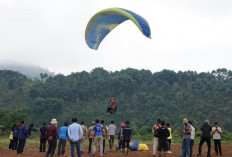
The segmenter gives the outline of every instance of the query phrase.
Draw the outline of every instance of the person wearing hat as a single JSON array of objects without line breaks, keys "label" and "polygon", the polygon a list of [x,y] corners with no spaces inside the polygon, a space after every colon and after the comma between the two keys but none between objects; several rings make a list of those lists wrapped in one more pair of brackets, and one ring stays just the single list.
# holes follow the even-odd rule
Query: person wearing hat
[{"label": "person wearing hat", "polygon": [[209,126],[209,122],[207,119],[201,128],[201,133],[202,133],[200,142],[199,147],[199,151],[197,156],[201,156],[202,146],[204,143],[205,142],[207,143],[208,149],[207,157],[208,157],[212,156],[210,154],[211,146],[211,142],[210,138],[212,131],[212,129],[210,125]]},{"label": "person wearing hat", "polygon": [[221,137],[222,129],[218,126],[218,122],[216,122],[215,121],[214,126],[212,129],[212,133],[215,147],[215,152],[217,157],[218,153],[218,149],[219,149],[219,153],[221,157],[222,156],[221,141]]},{"label": "person wearing hat", "polygon": [[183,134],[182,147],[182,151],[180,157],[184,157],[184,154],[186,150],[186,157],[190,157],[190,147],[191,137],[191,133],[192,129],[190,124],[188,123],[188,119],[186,118],[184,119],[183,120],[183,124],[184,122],[183,128],[181,132]]},{"label": "person wearing hat", "polygon": [[57,154],[58,156],[63,155],[61,156],[65,156],[65,149],[66,143],[68,139],[68,122],[64,122],[64,126],[61,127],[59,133],[58,137],[59,137],[58,149]]},{"label": "person wearing hat", "polygon": [[95,125],[95,124],[94,120],[91,124],[91,125],[88,129],[87,135],[88,133],[89,145],[88,152],[90,155],[91,151],[92,143],[94,138],[93,133],[93,129]]},{"label": "person wearing hat", "polygon": [[157,156],[156,155],[157,150],[158,146],[158,137],[157,132],[158,130],[161,126],[161,119],[157,119],[157,123],[153,126],[152,131],[153,137],[154,135],[153,148],[153,157]]},{"label": "person wearing hat", "polygon": [[52,119],[51,124],[47,129],[47,135],[48,143],[49,145],[48,150],[46,154],[46,157],[53,157],[54,155],[57,144],[57,138],[58,134],[57,121],[56,119]]}]

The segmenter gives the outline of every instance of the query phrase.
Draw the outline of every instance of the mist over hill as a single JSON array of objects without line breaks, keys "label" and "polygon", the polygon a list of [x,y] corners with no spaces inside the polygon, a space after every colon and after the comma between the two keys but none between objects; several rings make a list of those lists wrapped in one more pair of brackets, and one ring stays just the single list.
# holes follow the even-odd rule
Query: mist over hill
[{"label": "mist over hill", "polygon": [[47,69],[37,66],[32,65],[20,64],[12,63],[14,64],[0,64],[0,70],[9,70],[18,72],[28,77],[28,78],[35,79],[35,78],[40,79],[40,75],[41,73],[45,74],[45,73],[49,75],[49,76],[53,76],[56,75],[52,72],[51,72]]}]

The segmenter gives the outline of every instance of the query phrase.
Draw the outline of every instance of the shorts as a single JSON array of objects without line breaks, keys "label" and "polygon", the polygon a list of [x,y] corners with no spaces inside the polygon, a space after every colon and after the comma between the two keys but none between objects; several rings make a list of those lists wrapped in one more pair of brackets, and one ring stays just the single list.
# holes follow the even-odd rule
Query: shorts
[{"label": "shorts", "polygon": [[159,140],[158,145],[158,149],[157,149],[160,153],[162,150],[166,152],[167,150],[168,152],[168,147],[167,140]]}]

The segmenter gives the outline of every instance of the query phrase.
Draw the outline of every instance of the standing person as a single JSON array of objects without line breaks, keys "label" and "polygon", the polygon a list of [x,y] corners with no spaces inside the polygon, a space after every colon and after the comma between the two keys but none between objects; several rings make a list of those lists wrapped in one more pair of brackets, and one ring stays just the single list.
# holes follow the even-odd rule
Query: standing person
[{"label": "standing person", "polygon": [[157,131],[161,126],[161,121],[162,120],[158,119],[156,124],[154,125],[152,129],[152,133],[154,137],[153,148],[153,157],[157,156],[156,155],[157,148],[158,146],[158,142]]},{"label": "standing person", "polygon": [[220,156],[222,156],[221,141],[221,137],[222,129],[218,126],[218,122],[216,122],[215,121],[214,126],[212,129],[212,133],[215,147],[215,152],[217,157],[218,155],[218,150],[219,148],[219,152]]},{"label": "standing person", "polygon": [[83,135],[80,142],[80,149],[82,155],[83,153],[85,144],[85,140],[87,135],[87,127],[85,126],[83,121],[81,122],[81,126],[83,133]]},{"label": "standing person", "polygon": [[103,138],[103,153],[105,154],[106,153],[105,148],[106,143],[105,143],[107,135],[108,135],[108,127],[104,124],[104,120],[101,120],[101,124],[104,129],[105,133],[105,136]]},{"label": "standing person", "polygon": [[[187,122],[191,125],[191,130],[192,128],[191,135],[190,148],[190,157],[192,157],[193,151],[194,142],[195,136],[195,128],[193,126],[192,121]],[[184,157],[186,157],[186,151],[185,149]]]},{"label": "standing person", "polygon": [[71,157],[74,157],[74,148],[75,150],[74,146],[76,146],[77,152],[78,157],[81,157],[80,146],[80,139],[82,138],[83,134],[83,132],[81,128],[80,124],[77,123],[77,118],[72,118],[72,120],[73,124],[70,125],[68,129],[68,135],[70,140],[71,150]]},{"label": "standing person", "polygon": [[[11,130],[8,132],[10,133],[9,137],[10,141],[9,145],[8,150],[13,150],[13,131]],[[16,125],[15,124],[15,126],[16,126]]]},{"label": "standing person", "polygon": [[[128,155],[129,149],[129,144],[131,139],[132,131],[131,127],[129,126],[129,122],[127,121],[126,120],[125,127],[123,130],[123,131],[122,135],[123,133],[122,140],[123,138],[122,147],[122,155],[124,155],[125,151],[125,147],[126,149],[127,147],[126,155]],[[125,146],[126,144],[126,147]]]},{"label": "standing person", "polygon": [[173,153],[170,151],[171,147],[172,133],[172,128],[171,128],[169,123],[166,123],[166,126],[169,131],[170,135],[167,139],[168,145],[168,149],[167,153]]},{"label": "standing person", "polygon": [[114,146],[114,141],[116,129],[116,126],[114,125],[114,121],[111,121],[111,123],[108,127],[109,141],[109,151],[112,151]]},{"label": "standing person", "polygon": [[28,128],[27,130],[28,138],[26,139],[24,151],[27,151],[28,149],[28,145],[27,147],[28,140],[32,138],[32,136],[31,132],[33,131],[38,132],[36,131],[38,130],[34,129],[34,125],[35,124],[31,123]]},{"label": "standing person", "polygon": [[45,152],[46,145],[47,135],[47,129],[46,122],[43,122],[43,126],[41,127],[39,132],[40,136],[40,152]]},{"label": "standing person", "polygon": [[199,147],[199,151],[197,156],[201,156],[202,146],[206,140],[208,148],[208,150],[207,157],[210,157],[211,155],[210,151],[211,149],[211,142],[210,138],[212,131],[212,129],[210,125],[209,126],[209,122],[207,119],[201,128],[201,133],[202,133],[200,142]]},{"label": "standing person", "polygon": [[168,146],[167,139],[170,135],[170,131],[165,127],[165,121],[161,121],[161,127],[157,130],[158,144],[159,157],[161,157],[162,155],[162,150],[163,152],[163,156],[165,157],[166,157],[166,151],[168,150]]},{"label": "standing person", "polygon": [[93,129],[95,125],[95,122],[92,122],[90,127],[88,129],[88,133],[89,145],[88,152],[90,155],[91,151],[92,143],[94,139],[93,133]]},{"label": "standing person", "polygon": [[105,136],[105,131],[102,125],[99,124],[99,120],[97,118],[96,120],[96,124],[93,129],[94,142],[93,149],[93,155],[97,154],[96,153],[96,148],[98,142],[100,146],[100,156],[103,156],[103,136]]},{"label": "standing person", "polygon": [[61,156],[65,156],[65,148],[68,137],[68,122],[64,122],[64,126],[61,127],[59,131],[59,136],[58,134],[59,140],[57,154],[58,156],[63,155]]},{"label": "standing person", "polygon": [[19,142],[17,150],[17,153],[20,157],[20,154],[22,154],[25,144],[27,136],[27,130],[25,126],[25,122],[23,121],[21,121],[21,124],[19,128],[18,129],[18,136]]},{"label": "standing person", "polygon": [[122,139],[123,135],[123,130],[125,126],[124,122],[123,124],[122,122],[120,129],[119,127],[118,136],[118,141],[119,149],[120,151],[122,147],[123,137]]},{"label": "standing person", "polygon": [[189,157],[190,157],[190,149],[191,133],[192,129],[190,123],[189,125],[188,121],[186,117],[184,120],[183,118],[184,127],[183,125],[183,130],[180,132],[183,134],[182,147],[182,151],[180,156],[183,157],[184,157],[185,152],[186,150],[186,156]]},{"label": "standing person", "polygon": [[17,123],[15,127],[13,129],[13,141],[12,150],[16,151],[18,146],[18,129],[20,125],[20,123]]},{"label": "standing person", "polygon": [[56,119],[52,119],[51,124],[47,129],[47,135],[48,143],[49,145],[48,150],[46,154],[46,157],[49,157],[50,154],[50,157],[53,157],[54,155],[57,144],[57,138],[58,134],[57,121]]}]

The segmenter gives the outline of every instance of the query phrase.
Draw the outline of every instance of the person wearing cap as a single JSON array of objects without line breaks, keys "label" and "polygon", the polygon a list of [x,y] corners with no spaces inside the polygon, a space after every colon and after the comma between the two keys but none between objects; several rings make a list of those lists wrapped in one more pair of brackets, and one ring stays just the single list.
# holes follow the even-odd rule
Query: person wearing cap
[{"label": "person wearing cap", "polygon": [[87,128],[84,124],[84,121],[81,122],[81,126],[83,133],[83,135],[80,142],[80,150],[83,155],[83,153],[85,144],[85,140],[87,135]]},{"label": "person wearing cap", "polygon": [[183,134],[182,147],[182,151],[180,157],[184,157],[185,150],[186,152],[186,157],[190,157],[190,150],[191,134],[192,130],[191,126],[188,122],[187,118],[186,118],[184,119],[183,120],[183,124],[184,122],[183,128],[181,132]]},{"label": "person wearing cap", "polygon": [[99,123],[99,119],[96,119],[96,124],[93,129],[93,134],[92,134],[94,137],[93,153],[94,156],[96,152],[96,147],[99,142],[100,148],[100,156],[103,156],[103,137],[105,137],[105,132],[104,127],[100,124]]},{"label": "person wearing cap", "polygon": [[92,125],[88,128],[88,132],[87,135],[88,133],[89,144],[88,153],[90,154],[91,153],[92,143],[94,139],[93,133],[93,129],[95,125],[95,124],[94,120],[91,124]]},{"label": "person wearing cap", "polygon": [[48,150],[46,154],[46,157],[53,157],[54,155],[57,144],[57,138],[58,134],[57,121],[56,119],[52,119],[51,124],[47,129],[47,135],[48,143],[49,145]]},{"label": "person wearing cap", "polygon": [[78,157],[81,157],[80,146],[80,139],[82,138],[83,134],[82,128],[81,128],[80,124],[77,123],[77,118],[72,118],[72,120],[73,124],[70,125],[68,129],[68,135],[70,140],[71,150],[71,157],[74,157],[74,146],[76,146],[77,152]]},{"label": "person wearing cap", "polygon": [[[193,126],[192,121],[188,121],[188,122],[191,126],[192,132],[191,130],[191,135],[190,148],[190,157],[192,157],[193,150],[195,135],[195,128]],[[186,149],[185,151],[185,155],[183,156],[186,156]]]},{"label": "person wearing cap", "polygon": [[109,141],[109,151],[112,151],[114,146],[114,141],[116,130],[116,126],[114,125],[114,121],[111,121],[111,123],[108,127]]},{"label": "person wearing cap", "polygon": [[65,156],[65,149],[66,143],[68,139],[68,122],[64,122],[64,126],[61,127],[59,131],[59,136],[58,134],[59,140],[57,154],[58,156],[63,155],[61,156]]},{"label": "person wearing cap", "polygon": [[154,137],[153,146],[153,157],[157,156],[156,155],[158,144],[158,137],[157,132],[158,130],[161,126],[161,121],[162,120],[158,119],[156,124],[154,125],[152,129],[152,133]]},{"label": "person wearing cap", "polygon": [[210,137],[212,133],[212,129],[210,125],[209,126],[209,122],[207,119],[201,128],[201,138],[199,146],[199,150],[197,151],[199,151],[197,156],[201,156],[202,146],[204,143],[205,142],[207,142],[208,149],[207,156],[208,157],[212,156],[210,155],[211,147],[211,142]]},{"label": "person wearing cap", "polygon": [[131,139],[132,131],[131,126],[130,128],[129,123],[127,120],[125,123],[125,128],[124,126],[123,131],[122,136],[123,134],[122,139],[123,139],[122,146],[122,154],[123,156],[125,152],[125,148],[127,148],[126,153],[126,157],[128,155],[129,149],[129,144]]},{"label": "person wearing cap", "polygon": [[[221,157],[222,155],[221,143],[221,139],[222,129],[218,126],[218,122],[216,122],[215,121],[214,126],[212,129],[212,133],[215,147],[215,152],[217,157],[218,153],[220,154]],[[218,151],[219,149],[219,152]]]}]

